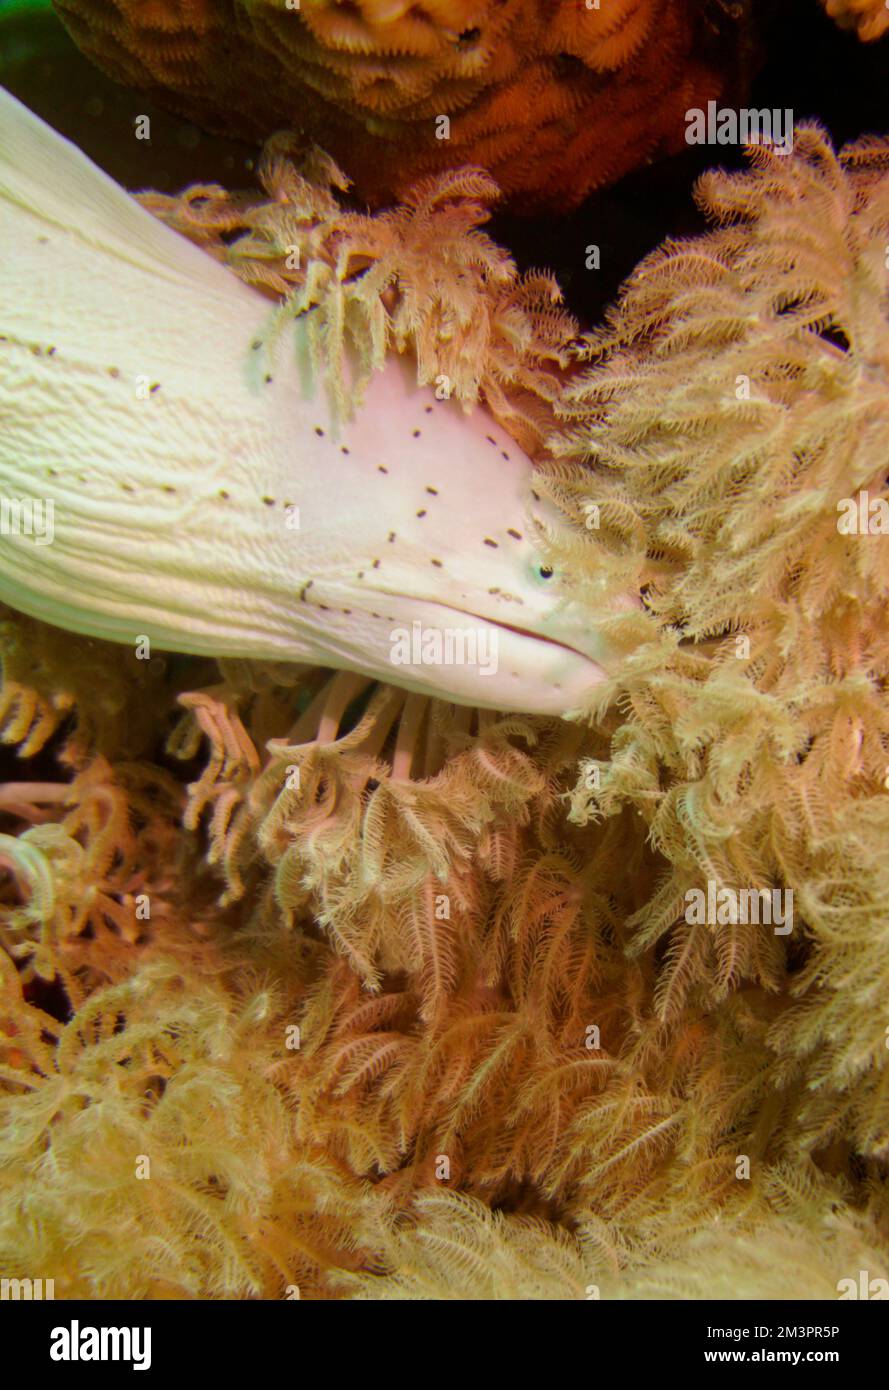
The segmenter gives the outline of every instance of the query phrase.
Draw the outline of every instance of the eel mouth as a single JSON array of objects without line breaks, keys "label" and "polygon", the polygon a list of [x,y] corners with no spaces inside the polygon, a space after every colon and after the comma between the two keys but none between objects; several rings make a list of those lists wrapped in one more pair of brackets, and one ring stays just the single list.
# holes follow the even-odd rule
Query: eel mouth
[{"label": "eel mouth", "polygon": [[[424,615],[431,626],[442,627],[449,625],[472,624],[508,633],[526,640],[545,645],[558,651],[575,657],[595,667],[604,680],[608,674],[597,658],[587,651],[561,639],[523,626],[456,607],[433,599],[428,605],[424,605],[424,614],[418,613],[414,616],[422,619]],[[382,590],[403,601],[407,597]],[[433,618],[431,609],[436,610]]]},{"label": "eel mouth", "polygon": [[608,674],[596,657],[578,647],[559,638],[525,627],[439,603],[437,607],[466,623],[473,623],[514,635],[535,643],[545,644],[563,653],[568,653],[595,667],[604,680]]},{"label": "eel mouth", "polygon": [[[464,629],[472,627],[502,634],[504,638],[520,639],[526,645],[522,664],[527,666],[535,654],[531,644],[536,648],[537,661],[545,661],[547,651],[553,659],[557,656],[583,665],[587,670],[587,676],[595,683],[609,678],[609,672],[601,661],[601,642],[596,641],[595,625],[590,626],[590,646],[595,642],[598,650],[594,653],[559,637],[433,599],[421,599],[381,587],[375,594],[396,600],[399,612],[392,612],[391,621],[395,624],[419,623],[422,627],[432,630]],[[316,588],[313,606],[320,605],[321,595]],[[332,604],[334,611],[340,606]]]},{"label": "eel mouth", "polygon": [[477,615],[467,614],[466,616],[475,620],[485,622],[489,626],[507,631],[528,639],[553,646],[562,651],[569,652],[601,668],[596,660],[575,646],[561,640],[539,632],[513,624],[491,619],[479,619]]}]

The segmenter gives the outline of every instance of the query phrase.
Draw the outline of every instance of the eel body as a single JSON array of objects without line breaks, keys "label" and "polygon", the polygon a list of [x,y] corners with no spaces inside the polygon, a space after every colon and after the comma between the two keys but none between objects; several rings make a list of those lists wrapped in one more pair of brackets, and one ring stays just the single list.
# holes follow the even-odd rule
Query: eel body
[{"label": "eel body", "polygon": [[481,407],[470,414],[417,386],[411,361],[395,357],[375,376],[356,421],[335,433],[321,384],[308,381],[299,326],[272,367],[262,346],[273,304],[153,217],[72,145],[0,89],[0,504],[0,601],[62,628],[130,645],[146,636],[160,648],[187,653],[291,660],[351,669],[424,693],[484,707],[559,714],[570,712],[604,674],[601,645],[584,612],[539,558],[539,527],[552,521],[533,494],[533,464]]}]

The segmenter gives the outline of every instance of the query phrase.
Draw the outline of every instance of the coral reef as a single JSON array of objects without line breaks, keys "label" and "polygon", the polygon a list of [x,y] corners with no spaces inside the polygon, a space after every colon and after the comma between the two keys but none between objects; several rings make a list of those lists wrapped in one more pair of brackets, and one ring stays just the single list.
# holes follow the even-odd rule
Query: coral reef
[{"label": "coral reef", "polygon": [[206,128],[262,139],[282,128],[295,128],[319,140],[346,169],[362,196],[376,203],[404,193],[422,176],[470,162],[486,168],[523,213],[541,206],[566,208],[658,153],[683,147],[686,110],[717,96],[723,79],[714,60],[698,57],[703,27],[700,0],[614,0],[594,8],[568,0],[437,0],[421,5],[378,0],[306,0],[296,9],[279,0],[214,0],[199,5],[137,0],[56,0],[56,7],[80,47],[114,78],[163,100]]},{"label": "coral reef", "polygon": [[[707,979],[718,1000],[747,978],[787,1004],[770,1022],[766,1041],[775,1051],[784,1141],[810,1150],[840,1140],[884,1162],[888,1143],[886,1019],[866,1002],[884,997],[889,959],[882,850],[887,831],[887,593],[889,574],[886,456],[889,439],[889,281],[884,250],[889,227],[889,149],[885,140],[863,139],[837,157],[816,125],[798,128],[792,161],[760,148],[745,175],[708,174],[699,185],[700,200],[721,227],[694,242],[668,244],[638,267],[608,323],[590,342],[596,365],[571,391],[579,423],[560,451],[591,466],[603,540],[624,565],[641,543],[651,564],[646,600],[663,640],[712,639],[706,678],[675,668],[661,645],[639,649],[638,684],[624,672],[622,696],[634,711],[593,794],[575,793],[575,816],[639,812],[671,865],[646,907],[634,917],[634,952],[666,945],[655,995],[658,1014],[667,1019]],[[676,910],[694,878],[724,885],[760,881],[794,889],[800,920],[784,949],[728,919],[716,930],[676,923]]]},{"label": "coral reef", "polygon": [[[80,1296],[261,1296],[447,1298],[835,1297],[841,1277],[888,1277],[889,950],[886,462],[889,439],[889,141],[865,139],[837,154],[812,125],[798,129],[792,156],[754,149],[749,172],[707,175],[698,191],[715,229],[662,247],[639,266],[603,327],[582,337],[532,329],[513,270],[489,288],[463,275],[471,254],[442,257],[438,295],[411,297],[411,210],[341,222],[324,178],[312,214],[306,173],[290,173],[307,255],[298,274],[284,276],[292,210],[272,195],[264,208],[207,188],[150,205],[250,281],[264,280],[302,310],[330,314],[324,349],[335,363],[345,322],[416,348],[427,372],[460,361],[460,343],[481,331],[481,389],[503,416],[522,420],[539,459],[537,485],[565,517],[550,546],[583,593],[642,585],[646,608],[618,618],[624,663],[577,721],[473,711],[318,669],[172,658],[152,673],[103,643],[77,641],[10,612],[3,622],[5,740],[44,767],[3,788],[0,1058],[0,1260],[12,1272],[37,1267]],[[788,932],[737,912],[739,889],[781,893]],[[485,200],[476,188],[455,241],[473,247]],[[441,302],[471,308],[441,341]],[[719,902],[710,921],[687,910],[696,891]],[[100,1175],[80,1160],[85,1145],[109,1155]],[[331,314],[344,295],[363,301],[353,316]],[[516,345],[502,370],[500,330]]]}]

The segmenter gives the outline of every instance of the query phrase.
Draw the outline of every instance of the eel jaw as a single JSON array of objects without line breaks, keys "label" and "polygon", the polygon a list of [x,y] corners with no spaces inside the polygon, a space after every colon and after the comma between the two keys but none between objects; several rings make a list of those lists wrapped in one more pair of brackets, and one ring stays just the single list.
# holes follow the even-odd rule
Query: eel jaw
[{"label": "eel jaw", "polygon": [[610,674],[595,657],[553,636],[437,602],[411,614],[407,624],[418,619],[426,631],[475,628],[496,635],[496,669],[491,675],[478,672],[464,680],[459,669],[450,664],[446,680],[441,679],[441,666],[437,680],[423,680],[421,668],[406,665],[393,671],[393,682],[440,698],[491,709],[562,717],[583,707],[589,690],[609,679]]}]

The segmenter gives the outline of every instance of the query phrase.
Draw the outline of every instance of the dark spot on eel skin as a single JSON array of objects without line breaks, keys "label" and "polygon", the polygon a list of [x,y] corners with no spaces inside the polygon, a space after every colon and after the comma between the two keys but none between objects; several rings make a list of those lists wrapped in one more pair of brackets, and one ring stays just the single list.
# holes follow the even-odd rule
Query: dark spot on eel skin
[{"label": "dark spot on eel skin", "polygon": [[120,377],[121,373],[119,368],[115,367],[109,367],[108,372],[111,377],[116,379]]},{"label": "dark spot on eel skin", "polygon": [[425,490],[429,494],[437,496],[438,494],[438,490],[431,486],[427,486]]},{"label": "dark spot on eel skin", "polygon": [[341,446],[341,451],[344,455],[348,455],[350,452],[349,448],[345,446]]},{"label": "dark spot on eel skin", "polygon": [[149,387],[150,393],[154,393],[162,388],[160,383],[154,383]]},{"label": "dark spot on eel skin", "polygon": [[378,471],[382,473],[388,473],[388,469],[382,465],[378,465]]},{"label": "dark spot on eel skin", "polygon": [[219,490],[218,496],[223,500],[229,500],[230,495],[228,491],[224,490]]},{"label": "dark spot on eel skin", "polygon": [[271,375],[266,375],[265,378],[265,382],[266,384],[270,384],[274,381]]},{"label": "dark spot on eel skin", "polygon": [[380,561],[378,558],[373,560],[372,567],[376,569],[380,567]]},{"label": "dark spot on eel skin", "polygon": [[496,440],[488,434],[486,437],[487,441],[496,447]]},{"label": "dark spot on eel skin", "polygon": [[540,500],[539,494],[537,494],[532,488],[532,496],[534,500],[539,502]]},{"label": "dark spot on eel skin", "polygon": [[394,531],[389,533],[388,540],[390,543],[395,541],[396,537],[396,533]]},{"label": "dark spot on eel skin", "polygon": [[427,405],[424,409],[426,414],[427,413],[432,413],[433,409],[432,405]]},{"label": "dark spot on eel skin", "polygon": [[416,512],[416,516],[419,518],[424,518],[427,514],[426,509],[422,509]]},{"label": "dark spot on eel skin", "polygon": [[443,567],[443,563],[440,559],[432,558],[431,560],[431,564],[436,567],[441,568]]},{"label": "dark spot on eel skin", "polygon": [[510,461],[510,455],[505,451],[501,451],[501,455],[504,460]]},{"label": "dark spot on eel skin", "polygon": [[161,486],[164,493],[170,494],[174,494],[176,490],[175,486],[170,484],[166,484]]},{"label": "dark spot on eel skin", "polygon": [[319,426],[315,426],[315,434],[319,437],[323,437],[324,433],[323,429]]},{"label": "dark spot on eel skin", "polygon": [[421,433],[420,429],[415,429],[413,432],[413,437],[416,438],[420,437]]},{"label": "dark spot on eel skin", "polygon": [[484,544],[490,547],[494,548],[498,548],[498,543],[494,540],[490,538],[486,537],[484,540]]},{"label": "dark spot on eel skin", "polygon": [[269,506],[275,506],[275,500],[273,497],[265,496],[262,499],[264,505]]},{"label": "dark spot on eel skin", "polygon": [[521,533],[516,530],[510,527],[506,533],[515,539],[520,540],[522,539]]}]

